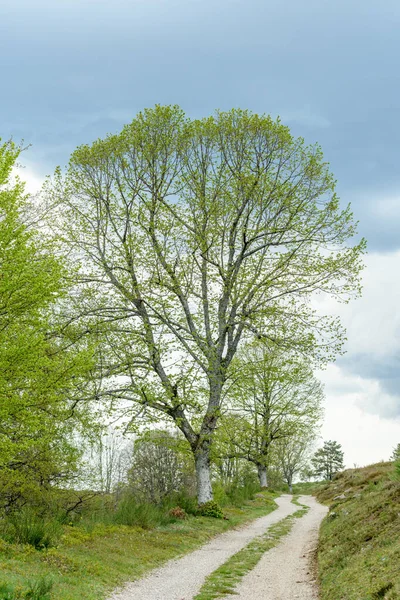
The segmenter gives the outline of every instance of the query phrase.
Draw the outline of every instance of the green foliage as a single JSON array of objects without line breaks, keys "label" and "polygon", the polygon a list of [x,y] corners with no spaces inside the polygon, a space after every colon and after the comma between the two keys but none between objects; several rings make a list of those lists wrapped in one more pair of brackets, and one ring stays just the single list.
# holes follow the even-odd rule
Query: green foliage
[{"label": "green foliage", "polygon": [[163,505],[169,507],[176,505],[180,506],[186,513],[193,516],[197,515],[198,504],[195,495],[190,495],[184,490],[180,492],[173,494],[169,499],[165,499]]},{"label": "green foliage", "polygon": [[119,504],[115,513],[112,517],[112,522],[120,525],[137,526],[147,529],[153,528],[159,525],[164,525],[171,521],[171,518],[163,507],[156,506],[150,503],[142,504],[138,504],[135,498],[127,495]]},{"label": "green foliage", "polygon": [[221,472],[231,470],[235,460],[249,461],[259,469],[260,485],[263,470],[268,472],[268,486],[274,474],[273,487],[281,487],[283,478],[290,485],[295,474],[302,468],[310,443],[316,435],[322,415],[323,388],[320,382],[314,377],[310,361],[299,359],[295,352],[284,351],[268,343],[259,341],[251,343],[238,353],[232,364],[232,376],[236,383],[229,388],[228,397],[235,412],[224,414],[217,429],[213,450],[213,458]]},{"label": "green foliage", "polygon": [[127,401],[137,405],[142,419],[170,418],[186,437],[193,452],[208,464],[210,446],[218,420],[231,365],[245,332],[286,344],[288,340],[317,363],[325,363],[341,351],[344,334],[337,319],[314,314],[310,300],[314,291],[347,298],[360,290],[361,257],[365,249],[365,240],[349,244],[357,229],[349,206],[343,210],[335,193],[335,181],[318,145],[310,147],[300,138],[296,139],[279,120],[238,109],[221,111],[202,119],[190,120],[178,106],[157,106],[139,113],[120,133],[78,148],[72,155],[65,178],[59,169],[46,192],[58,205],[59,232],[67,252],[78,266],[78,288],[72,296],[71,309],[80,328],[102,342],[99,358],[105,368],[98,370],[103,397],[110,396],[117,411],[117,399],[130,427],[138,427],[137,420],[126,414]]},{"label": "green foliage", "polygon": [[400,462],[400,443],[398,443],[396,447],[393,450],[393,452],[390,459],[391,460],[395,462]]},{"label": "green foliage", "polygon": [[66,344],[61,345],[55,319],[51,314],[53,305],[65,294],[64,283],[65,271],[55,254],[55,249],[46,241],[46,237],[27,225],[29,211],[28,200],[24,192],[24,184],[12,174],[21,149],[11,142],[0,145],[0,383],[0,506],[10,506],[21,501],[39,501],[44,491],[57,481],[65,479],[74,470],[78,457],[75,447],[69,441],[76,423],[71,418],[71,406],[75,405],[75,416],[81,412],[74,400],[74,390],[82,381],[82,373],[90,364],[89,351],[76,352],[72,332],[68,334]]},{"label": "green foliage", "polygon": [[211,517],[221,519],[225,516],[224,515],[222,509],[217,502],[211,500],[198,506],[198,514],[202,516]]},{"label": "green foliage", "polygon": [[52,520],[37,516],[32,510],[24,509],[8,517],[3,522],[0,531],[0,536],[7,541],[11,543],[26,544],[33,546],[35,549],[40,550],[56,545],[62,533],[62,529],[60,523],[54,519]]},{"label": "green foliage", "polygon": [[23,588],[4,583],[0,583],[0,600],[52,600],[51,591],[53,587],[53,583],[45,578],[41,578],[35,582],[28,583],[28,587],[24,589]]},{"label": "green foliage", "polygon": [[343,458],[344,454],[339,443],[335,441],[325,441],[323,447],[317,450],[311,460],[315,475],[324,477],[327,480],[332,480],[335,474],[344,468]]}]

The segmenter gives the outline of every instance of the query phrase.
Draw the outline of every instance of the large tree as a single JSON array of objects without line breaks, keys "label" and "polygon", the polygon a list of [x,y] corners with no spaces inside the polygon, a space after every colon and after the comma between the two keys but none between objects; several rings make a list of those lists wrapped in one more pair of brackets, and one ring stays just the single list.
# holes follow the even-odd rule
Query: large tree
[{"label": "large tree", "polygon": [[[243,339],[254,335],[274,340],[283,336],[296,338],[297,329],[307,323],[311,334],[301,342],[314,350],[319,343],[318,332],[327,326],[310,308],[309,298],[316,291],[346,298],[359,291],[360,258],[365,243],[347,244],[356,232],[350,208],[341,209],[335,193],[335,182],[318,146],[307,146],[277,120],[240,110],[221,112],[200,120],[189,120],[180,108],[158,106],[138,114],[120,133],[78,148],[72,155],[65,178],[59,170],[49,191],[59,203],[58,214],[66,245],[80,267],[81,296],[76,316],[81,321],[97,319],[97,335],[102,335],[102,393],[119,400],[130,401],[151,413],[172,419],[187,438],[195,458],[200,504],[212,498],[209,461],[211,444],[220,413],[223,391],[232,361]],[[336,324],[333,320],[332,355],[337,351]]]},{"label": "large tree", "polygon": [[224,451],[231,455],[248,460],[256,466],[261,487],[266,487],[268,483],[267,471],[272,459],[271,451],[276,443],[290,444],[292,439],[311,438],[316,433],[322,414],[323,387],[313,374],[311,367],[305,360],[290,353],[280,350],[277,346],[258,342],[239,353],[232,365],[232,385],[228,392],[228,409],[236,415],[221,418],[220,437],[226,441]]},{"label": "large tree", "polygon": [[21,148],[10,142],[0,145],[0,506],[10,507],[14,503],[39,497],[45,488],[69,476],[79,454],[71,441],[73,428],[76,424],[71,418],[77,397],[70,391],[77,386],[88,363],[88,353],[75,352],[73,338],[64,337],[62,346],[50,324],[51,318],[50,309],[63,293],[63,269],[51,249],[35,230],[26,226],[27,202],[23,183],[13,175]]}]

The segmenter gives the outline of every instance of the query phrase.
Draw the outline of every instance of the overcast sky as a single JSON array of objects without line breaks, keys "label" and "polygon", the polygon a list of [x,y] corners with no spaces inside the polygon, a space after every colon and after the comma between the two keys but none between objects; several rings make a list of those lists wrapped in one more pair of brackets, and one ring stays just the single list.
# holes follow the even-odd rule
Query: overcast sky
[{"label": "overcast sky", "polygon": [[400,73],[400,2],[396,0],[301,0],[45,0],[0,0],[0,136],[33,144],[22,160],[27,165],[23,174],[33,191],[58,164],[65,165],[75,146],[119,129],[143,108],[158,104],[178,103],[192,117],[208,115],[216,108],[238,107],[279,115],[295,134],[320,143],[338,181],[338,191],[344,204],[350,201],[369,247],[363,299],[339,308],[330,300],[323,301],[323,309],[340,314],[348,332],[347,354],[322,374],[327,396],[324,439],[336,439],[343,445],[347,465],[361,465],[388,458],[394,445],[400,442]]}]

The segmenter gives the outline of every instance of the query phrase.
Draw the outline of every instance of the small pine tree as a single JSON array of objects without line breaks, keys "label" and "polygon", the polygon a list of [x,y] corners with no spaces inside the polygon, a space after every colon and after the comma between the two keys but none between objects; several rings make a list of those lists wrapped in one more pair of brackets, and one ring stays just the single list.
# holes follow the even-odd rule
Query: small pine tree
[{"label": "small pine tree", "polygon": [[318,449],[311,460],[315,475],[322,477],[327,480],[331,480],[335,474],[344,468],[343,458],[344,454],[339,443],[335,441],[326,441],[322,448]]},{"label": "small pine tree", "polygon": [[390,458],[391,461],[398,462],[400,461],[400,443],[398,443],[396,447],[393,450],[393,452]]}]

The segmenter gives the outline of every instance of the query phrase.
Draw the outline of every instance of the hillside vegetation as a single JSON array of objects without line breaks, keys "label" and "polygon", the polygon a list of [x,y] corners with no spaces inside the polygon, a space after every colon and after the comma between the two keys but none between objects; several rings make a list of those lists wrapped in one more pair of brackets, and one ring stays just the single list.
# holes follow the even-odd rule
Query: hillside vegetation
[{"label": "hillside vegetation", "polygon": [[393,600],[400,598],[400,477],[393,463],[380,463],[363,468],[347,470],[336,476],[334,480],[317,491],[317,498],[330,506],[330,510],[321,527],[319,551],[319,572],[322,600],[374,600],[378,599]]}]

